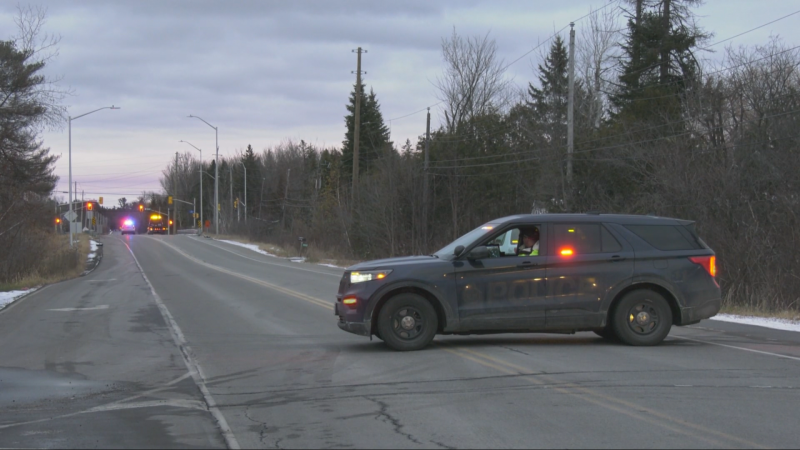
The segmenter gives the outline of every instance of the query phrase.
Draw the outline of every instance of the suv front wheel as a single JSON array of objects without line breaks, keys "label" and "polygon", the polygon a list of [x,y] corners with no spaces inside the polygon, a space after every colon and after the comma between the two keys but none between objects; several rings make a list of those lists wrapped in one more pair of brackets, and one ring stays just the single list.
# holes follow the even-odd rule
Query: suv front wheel
[{"label": "suv front wheel", "polygon": [[668,303],[663,296],[651,290],[642,289],[628,293],[619,302],[614,310],[612,321],[614,332],[621,341],[629,345],[638,346],[652,346],[661,343],[669,333],[672,323],[672,313]]},{"label": "suv front wheel", "polygon": [[432,341],[437,331],[438,319],[434,308],[426,299],[418,295],[410,293],[404,293],[395,296],[388,300],[378,314],[377,329],[380,337],[390,348],[400,351],[410,351],[422,349]]}]

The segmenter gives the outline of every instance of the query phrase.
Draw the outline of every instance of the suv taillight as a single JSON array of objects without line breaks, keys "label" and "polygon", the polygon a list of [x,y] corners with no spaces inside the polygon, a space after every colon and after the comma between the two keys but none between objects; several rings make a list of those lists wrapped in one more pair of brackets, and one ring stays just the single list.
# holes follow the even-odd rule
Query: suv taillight
[{"label": "suv taillight", "polygon": [[690,261],[694,263],[702,266],[712,277],[716,277],[716,260],[715,256],[696,256],[694,257],[689,257]]}]

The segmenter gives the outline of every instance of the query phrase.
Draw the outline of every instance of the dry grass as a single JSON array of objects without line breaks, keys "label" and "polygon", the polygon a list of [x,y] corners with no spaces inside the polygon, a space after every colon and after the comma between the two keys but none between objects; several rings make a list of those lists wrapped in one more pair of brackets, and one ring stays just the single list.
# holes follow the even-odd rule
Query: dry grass
[{"label": "dry grass", "polygon": [[78,234],[75,250],[69,249],[69,234],[62,235],[48,234],[47,243],[48,253],[40,258],[38,265],[27,274],[8,283],[0,283],[0,291],[19,290],[50,284],[77,277],[84,271],[86,260],[90,247],[90,236],[85,234]]}]

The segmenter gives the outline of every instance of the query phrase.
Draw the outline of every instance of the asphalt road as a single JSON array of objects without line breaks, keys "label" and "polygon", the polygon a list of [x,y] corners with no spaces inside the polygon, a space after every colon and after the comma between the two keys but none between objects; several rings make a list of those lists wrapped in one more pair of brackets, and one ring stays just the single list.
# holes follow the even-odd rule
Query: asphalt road
[{"label": "asphalt road", "polygon": [[651,348],[635,348],[607,342],[588,332],[571,335],[534,334],[460,337],[438,336],[427,350],[408,353],[392,352],[380,342],[339,331],[332,309],[342,270],[268,257],[217,241],[190,236],[113,236],[104,237],[104,257],[99,267],[88,276],[44,288],[0,312],[0,447],[162,447],[320,448],[325,447],[388,448],[508,448],[512,447],[721,448],[797,447],[800,442],[800,338],[797,333],[711,321],[673,330],[663,345]]}]

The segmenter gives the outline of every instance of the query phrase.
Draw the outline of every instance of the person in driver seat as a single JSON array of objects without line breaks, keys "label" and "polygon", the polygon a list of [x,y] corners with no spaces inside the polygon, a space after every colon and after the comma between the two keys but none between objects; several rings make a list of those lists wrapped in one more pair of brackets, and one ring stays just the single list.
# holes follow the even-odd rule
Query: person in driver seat
[{"label": "person in driver seat", "polygon": [[523,230],[521,233],[520,240],[521,244],[517,252],[518,256],[539,256],[539,232],[538,228],[533,228],[528,230]]}]

